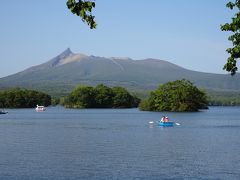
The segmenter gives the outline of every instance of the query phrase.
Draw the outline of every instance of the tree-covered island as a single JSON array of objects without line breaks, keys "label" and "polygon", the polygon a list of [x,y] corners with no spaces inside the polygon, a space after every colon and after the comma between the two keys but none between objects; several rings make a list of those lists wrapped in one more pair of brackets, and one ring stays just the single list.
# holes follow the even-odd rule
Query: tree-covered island
[{"label": "tree-covered island", "polygon": [[172,82],[168,82],[159,86],[156,90],[151,92],[150,95],[147,99],[142,101],[139,106],[140,110],[153,111],[173,111],[180,112],[189,111],[187,112],[197,111],[200,109],[206,109],[208,104],[206,93],[200,90],[189,81],[182,79],[184,80],[177,80]]},{"label": "tree-covered island", "polygon": [[88,86],[82,85],[77,86],[67,97],[62,98],[61,103],[64,106],[68,108],[128,108],[137,107],[140,101],[140,99],[135,96],[130,94],[125,88],[121,87],[113,87],[111,88],[106,86],[102,84],[100,84],[95,87]]},{"label": "tree-covered island", "polygon": [[32,90],[23,89],[17,88],[13,88],[11,89],[0,91],[0,108],[32,108],[36,106],[37,104],[40,105],[49,106],[51,103],[51,96],[44,93]]}]

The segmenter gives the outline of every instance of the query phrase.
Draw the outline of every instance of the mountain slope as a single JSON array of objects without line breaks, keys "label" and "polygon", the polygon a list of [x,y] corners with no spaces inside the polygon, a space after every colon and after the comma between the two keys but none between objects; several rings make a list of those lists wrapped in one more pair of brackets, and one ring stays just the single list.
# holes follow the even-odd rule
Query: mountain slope
[{"label": "mountain slope", "polygon": [[0,88],[16,87],[16,86],[41,90],[47,92],[55,92],[59,93],[68,92],[77,84],[84,84],[95,85],[101,83],[111,86],[123,86],[133,90],[148,90],[156,88],[159,84],[178,79],[187,79],[191,81],[196,85],[203,88],[213,90],[238,91],[240,88],[240,79],[238,73],[236,76],[232,77],[228,75],[205,73],[188,70],[166,61],[153,59],[137,60],[133,60],[129,58],[108,58],[92,56],[87,56],[83,54],[75,54],[69,48],[54,58],[44,63],[27,69],[23,71],[0,79]]}]

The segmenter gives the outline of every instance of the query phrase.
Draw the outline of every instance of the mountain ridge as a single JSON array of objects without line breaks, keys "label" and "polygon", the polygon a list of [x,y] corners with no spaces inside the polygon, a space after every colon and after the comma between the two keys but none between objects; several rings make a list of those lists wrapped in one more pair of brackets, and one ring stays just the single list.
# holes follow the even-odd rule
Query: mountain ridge
[{"label": "mountain ridge", "polygon": [[78,84],[82,84],[95,85],[101,83],[111,86],[122,86],[132,90],[151,90],[155,88],[160,84],[170,81],[173,81],[179,79],[185,79],[189,80],[199,87],[211,90],[215,90],[238,91],[240,88],[240,79],[238,73],[233,77],[227,75],[201,72],[189,70],[164,60],[149,58],[141,60],[134,60],[130,58],[123,58],[113,57],[109,58],[96,56],[88,56],[84,54],[77,53],[73,53],[69,47],[67,49],[55,57],[41,64],[28,68],[25,70],[6,77],[0,78],[0,88],[19,87],[38,89],[45,91],[51,90],[60,92],[62,88],[64,92],[69,92],[72,88]]}]

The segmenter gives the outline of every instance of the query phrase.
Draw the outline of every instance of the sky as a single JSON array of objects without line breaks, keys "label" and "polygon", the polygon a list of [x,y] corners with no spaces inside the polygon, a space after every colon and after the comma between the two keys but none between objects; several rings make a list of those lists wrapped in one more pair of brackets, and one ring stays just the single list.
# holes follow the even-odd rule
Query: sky
[{"label": "sky", "polygon": [[69,47],[75,53],[82,53],[88,55],[107,57],[129,57],[133,59],[139,60],[147,58],[153,58],[165,60],[191,70],[214,73],[227,73],[221,69],[226,61],[228,55],[225,50],[232,45],[228,40],[229,33],[220,31],[220,25],[230,21],[234,13],[225,6],[228,0],[159,0],[95,0],[96,6],[92,14],[96,16],[97,25],[97,29],[91,30],[87,25],[82,22],[78,16],[72,14],[66,7],[66,0],[13,0],[9,1],[2,1],[0,8],[0,77],[7,76],[23,70],[32,66],[40,64],[45,62],[56,56]]}]

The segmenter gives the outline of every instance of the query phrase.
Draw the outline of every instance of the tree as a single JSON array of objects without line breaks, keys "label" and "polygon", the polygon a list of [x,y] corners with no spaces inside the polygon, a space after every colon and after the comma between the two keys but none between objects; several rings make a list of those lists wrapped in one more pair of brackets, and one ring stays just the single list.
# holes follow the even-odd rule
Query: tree
[{"label": "tree", "polygon": [[114,87],[112,88],[113,90],[114,95],[113,100],[113,107],[119,108],[126,107],[124,108],[128,107],[126,108],[132,107],[134,101],[133,96],[131,96],[129,92],[124,88],[120,87]]},{"label": "tree", "polygon": [[113,93],[112,89],[102,84],[100,84],[96,86],[94,90],[95,90],[95,97],[96,107],[101,108],[108,108],[112,107],[113,101]]},{"label": "tree", "polygon": [[226,23],[223,25],[221,25],[221,30],[224,31],[229,31],[233,33],[233,34],[229,36],[228,40],[231,41],[232,41],[233,47],[226,50],[229,54],[229,56],[227,60],[227,62],[224,66],[223,69],[229,72],[231,72],[231,75],[234,75],[238,69],[237,66],[237,61],[239,57],[240,59],[240,0],[235,0],[235,2],[229,2],[225,5],[232,10],[235,8],[237,12],[236,13],[232,19],[232,22],[230,23]]},{"label": "tree", "polygon": [[179,80],[171,82],[169,82],[159,86],[155,91],[151,92],[149,98],[146,100],[140,103],[140,110],[161,111],[175,111],[179,112],[184,111],[198,111],[199,109],[206,108],[207,106],[207,98],[206,94],[202,91],[201,91],[189,81],[182,79],[184,80]]},{"label": "tree", "polygon": [[88,86],[84,86],[80,85],[81,86],[78,86],[73,90],[69,96],[69,97],[65,103],[69,103],[64,105],[68,106],[66,107],[81,108],[89,108],[95,105],[95,101],[94,96],[95,98],[95,93],[93,87]]},{"label": "tree", "polygon": [[66,4],[67,4],[68,9],[74,14],[75,14],[81,18],[83,22],[88,24],[90,28],[91,29],[95,29],[97,25],[94,19],[96,17],[92,15],[92,8],[95,8],[95,2],[94,2],[87,0],[78,0],[78,2],[77,2],[74,0],[68,0]]}]

